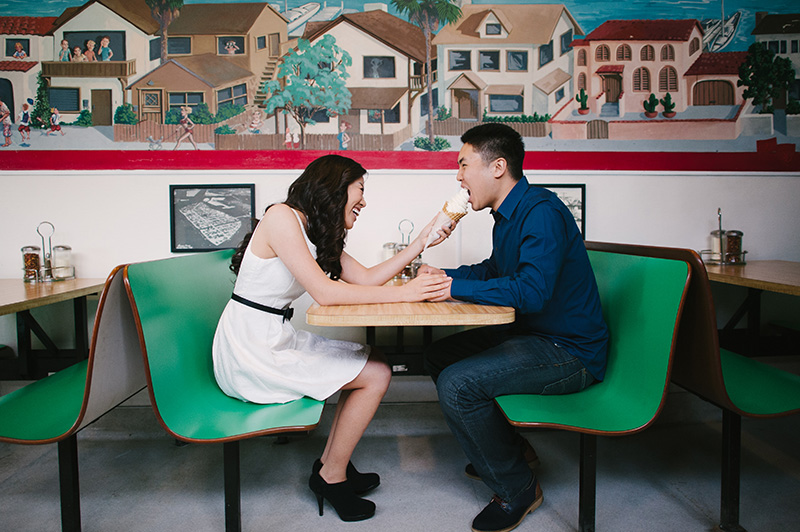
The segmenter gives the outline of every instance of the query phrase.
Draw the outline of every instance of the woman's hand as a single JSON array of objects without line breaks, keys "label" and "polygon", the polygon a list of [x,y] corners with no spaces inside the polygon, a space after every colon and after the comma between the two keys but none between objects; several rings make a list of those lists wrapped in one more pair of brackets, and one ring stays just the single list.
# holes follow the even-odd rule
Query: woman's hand
[{"label": "woman's hand", "polygon": [[442,301],[450,297],[450,286],[453,280],[442,272],[441,274],[418,274],[417,277],[406,283],[403,287],[407,294],[407,302],[413,302],[431,300]]},{"label": "woman's hand", "polygon": [[438,227],[434,227],[438,213],[430,223],[426,225],[416,239],[420,240],[423,247],[431,232],[438,232],[439,238],[433,241],[429,247],[432,247],[438,245],[450,236],[458,223],[451,220]]}]

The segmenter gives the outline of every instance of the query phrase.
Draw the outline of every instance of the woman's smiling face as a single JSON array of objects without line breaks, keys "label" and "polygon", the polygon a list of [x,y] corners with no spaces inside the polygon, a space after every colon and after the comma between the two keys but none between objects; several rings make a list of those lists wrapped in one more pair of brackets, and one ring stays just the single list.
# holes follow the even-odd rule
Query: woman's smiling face
[{"label": "woman's smiling face", "polygon": [[364,186],[365,182],[364,177],[360,177],[348,186],[348,197],[344,214],[345,228],[349,230],[352,229],[361,210],[366,206],[366,202],[364,198]]}]

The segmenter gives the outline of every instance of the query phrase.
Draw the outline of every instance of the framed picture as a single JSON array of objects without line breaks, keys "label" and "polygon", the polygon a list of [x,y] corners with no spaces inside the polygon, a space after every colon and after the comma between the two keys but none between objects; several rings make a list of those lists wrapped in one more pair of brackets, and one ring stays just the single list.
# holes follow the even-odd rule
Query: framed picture
[{"label": "framed picture", "polygon": [[255,184],[224,185],[170,185],[171,252],[187,252],[210,251],[235,248],[251,230],[251,220],[254,216],[255,204]]},{"label": "framed picture", "polygon": [[535,184],[538,186],[545,188],[555,193],[567,207],[572,214],[579,228],[584,239],[586,238],[585,223],[585,184]]}]

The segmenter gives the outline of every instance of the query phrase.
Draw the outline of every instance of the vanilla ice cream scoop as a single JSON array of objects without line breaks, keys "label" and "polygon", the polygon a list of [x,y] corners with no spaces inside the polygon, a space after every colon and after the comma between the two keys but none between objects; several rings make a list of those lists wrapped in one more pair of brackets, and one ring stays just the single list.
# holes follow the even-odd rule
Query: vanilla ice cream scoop
[{"label": "vanilla ice cream scoop", "polygon": [[460,188],[458,192],[444,204],[443,208],[438,214],[434,224],[434,228],[429,235],[423,251],[439,237],[437,228],[444,227],[444,224],[453,224],[458,221],[467,214],[467,208],[469,196],[468,190],[464,188]]}]

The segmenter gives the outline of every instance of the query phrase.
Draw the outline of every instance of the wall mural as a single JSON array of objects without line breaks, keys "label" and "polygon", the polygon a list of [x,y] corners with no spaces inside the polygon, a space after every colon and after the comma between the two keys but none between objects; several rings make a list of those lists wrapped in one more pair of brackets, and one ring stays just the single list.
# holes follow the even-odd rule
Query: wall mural
[{"label": "wall mural", "polygon": [[52,0],[48,2],[0,0],[5,16],[0,17],[0,113],[5,133],[0,168],[14,168],[14,154],[43,151],[130,150],[149,152],[220,150],[449,151],[460,149],[459,135],[479,122],[503,121],[520,131],[530,152],[793,152],[800,139],[800,16],[793,1],[779,0],[767,7],[755,0],[656,1],[571,0],[558,3],[518,1],[501,4],[477,1],[433,0],[441,9],[437,18],[414,17],[419,0],[390,0],[386,3],[357,0],[280,0],[262,3],[217,0],[216,4],[189,0]]}]

